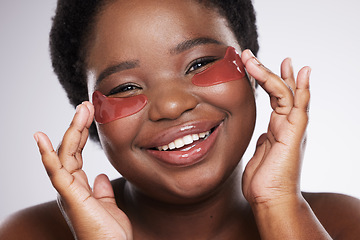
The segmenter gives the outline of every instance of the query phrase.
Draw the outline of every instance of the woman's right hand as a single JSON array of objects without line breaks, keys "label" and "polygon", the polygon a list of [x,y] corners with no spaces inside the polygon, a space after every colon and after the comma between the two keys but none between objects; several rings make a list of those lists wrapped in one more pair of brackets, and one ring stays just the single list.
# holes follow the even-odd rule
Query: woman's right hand
[{"label": "woman's right hand", "polygon": [[85,102],[77,107],[75,115],[69,127],[57,152],[54,150],[50,140],[44,133],[38,132],[33,136],[37,142],[45,168],[53,185],[59,194],[59,206],[71,229],[76,239],[123,239],[132,239],[132,229],[130,221],[123,211],[118,208],[110,181],[106,175],[99,175],[95,180],[93,189],[90,187],[85,173],[82,169],[83,164],[82,155],[82,151],[88,138],[89,132],[89,128],[93,120],[94,112],[93,104]]}]

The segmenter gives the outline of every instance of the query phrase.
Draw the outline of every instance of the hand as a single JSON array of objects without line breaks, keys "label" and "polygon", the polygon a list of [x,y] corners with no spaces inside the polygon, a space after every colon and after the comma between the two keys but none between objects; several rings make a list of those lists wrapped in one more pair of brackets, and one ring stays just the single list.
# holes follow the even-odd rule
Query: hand
[{"label": "hand", "polygon": [[290,59],[285,59],[281,66],[281,78],[273,73],[261,64],[252,54],[249,50],[245,50],[242,54],[242,60],[249,74],[255,78],[263,89],[269,94],[270,98],[271,106],[273,110],[268,127],[267,132],[259,137],[254,155],[246,166],[243,177],[243,192],[245,197],[252,206],[264,203],[267,204],[279,204],[296,199],[302,199],[299,186],[302,157],[305,145],[306,131],[308,120],[308,106],[310,97],[309,88],[309,83],[310,67],[304,67],[299,71],[296,82],[295,81]]},{"label": "hand", "polygon": [[93,120],[94,111],[93,105],[88,102],[85,102],[77,107],[77,111],[69,128],[64,135],[63,140],[59,148],[58,153],[54,150],[48,137],[43,133],[37,133],[33,136],[37,141],[42,160],[48,174],[53,185],[59,193],[59,205],[73,232],[77,239],[132,239],[132,234],[131,223],[125,214],[117,207],[112,186],[106,175],[100,175],[95,179],[93,191],[89,186],[86,174],[82,169],[83,162],[82,157],[82,151],[88,138],[88,130]]}]

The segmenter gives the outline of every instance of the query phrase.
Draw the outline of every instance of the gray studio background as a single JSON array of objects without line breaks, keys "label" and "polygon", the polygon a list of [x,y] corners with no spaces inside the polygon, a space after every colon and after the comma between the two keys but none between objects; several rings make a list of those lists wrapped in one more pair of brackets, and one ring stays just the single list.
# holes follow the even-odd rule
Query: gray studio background
[{"label": "gray studio background", "polygon": [[[273,0],[255,0],[255,5],[258,15],[258,26],[260,37],[260,58],[266,66],[278,74],[281,60],[288,56],[292,57],[296,72],[304,65],[310,65],[313,69],[311,81],[312,93],[310,123],[308,131],[308,145],[302,172],[302,189],[306,191],[327,191],[344,193],[360,198],[360,158],[359,154],[360,144],[360,45],[360,14],[360,3],[355,0],[332,1],[318,0]],[[74,112],[56,78],[52,71],[48,51],[48,34],[56,3],[56,0],[0,0],[0,76],[1,82],[0,105],[0,221],[13,212],[26,207],[56,198],[56,193],[53,189],[42,165],[36,145],[32,134],[40,130],[46,132],[56,146],[59,142],[71,119]],[[107,162],[99,147],[89,141],[84,153],[85,169],[91,183],[97,174],[105,172],[112,178],[119,176]],[[261,132],[266,131],[270,110],[267,96],[259,88],[258,95],[258,123],[254,137],[255,141]],[[254,150],[254,141],[246,154],[245,159],[249,159]]]}]

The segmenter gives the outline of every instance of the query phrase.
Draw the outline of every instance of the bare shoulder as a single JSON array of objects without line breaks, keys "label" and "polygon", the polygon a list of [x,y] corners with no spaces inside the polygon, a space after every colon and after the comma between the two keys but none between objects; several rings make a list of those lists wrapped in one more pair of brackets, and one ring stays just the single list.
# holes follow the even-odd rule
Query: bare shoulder
[{"label": "bare shoulder", "polygon": [[73,239],[71,232],[57,205],[56,201],[53,201],[28,208],[20,211],[10,216],[1,224],[0,229],[0,239],[25,239],[29,240],[34,239],[38,240],[45,239]]},{"label": "bare shoulder", "polygon": [[304,198],[305,198],[313,210],[315,214],[322,224],[332,236],[335,236],[335,239],[357,239],[360,235],[360,200],[356,198],[349,196],[341,194],[331,193],[303,193]]}]

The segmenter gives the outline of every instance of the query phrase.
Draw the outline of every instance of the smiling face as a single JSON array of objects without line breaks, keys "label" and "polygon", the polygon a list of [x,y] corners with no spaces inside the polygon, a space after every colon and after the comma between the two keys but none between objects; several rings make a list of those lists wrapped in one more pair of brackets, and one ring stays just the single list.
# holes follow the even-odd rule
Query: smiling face
[{"label": "smiling face", "polygon": [[89,96],[98,91],[109,97],[128,98],[141,95],[147,96],[147,103],[141,110],[131,115],[103,124],[97,124],[101,143],[106,154],[113,166],[137,189],[149,196],[169,202],[186,202],[199,200],[212,193],[232,174],[248,145],[255,125],[255,107],[253,91],[246,77],[236,80],[208,86],[197,86],[192,83],[193,76],[224,58],[228,46],[233,46],[240,52],[240,47],[231,31],[226,25],[226,21],[213,10],[190,0],[180,1],[172,0],[166,1],[134,0],[132,1],[116,1],[106,6],[99,16],[90,42],[88,56],[88,82]]}]

